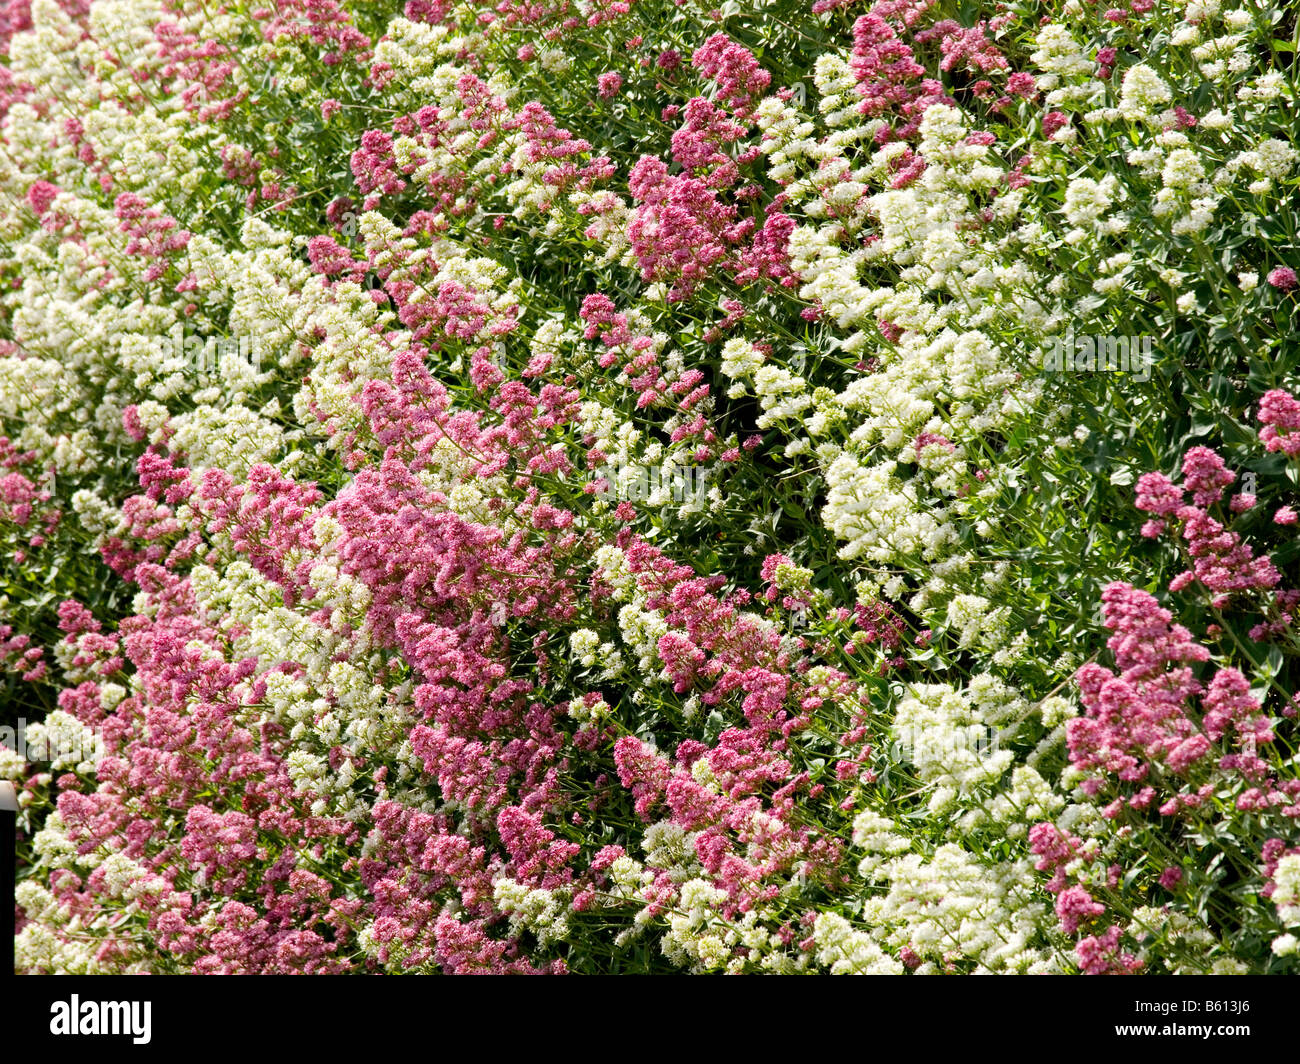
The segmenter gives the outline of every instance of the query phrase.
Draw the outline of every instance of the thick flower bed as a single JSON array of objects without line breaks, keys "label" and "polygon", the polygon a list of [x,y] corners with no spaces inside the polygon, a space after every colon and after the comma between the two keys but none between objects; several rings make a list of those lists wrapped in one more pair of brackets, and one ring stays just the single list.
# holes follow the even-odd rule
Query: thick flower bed
[{"label": "thick flower bed", "polygon": [[23,972],[447,972],[1286,973],[1300,964],[1300,626],[1297,66],[1295,5],[1213,0],[956,4],[953,0],[608,0],[204,3],[197,0],[9,0],[0,7],[0,666],[0,774],[20,787],[17,963]]}]

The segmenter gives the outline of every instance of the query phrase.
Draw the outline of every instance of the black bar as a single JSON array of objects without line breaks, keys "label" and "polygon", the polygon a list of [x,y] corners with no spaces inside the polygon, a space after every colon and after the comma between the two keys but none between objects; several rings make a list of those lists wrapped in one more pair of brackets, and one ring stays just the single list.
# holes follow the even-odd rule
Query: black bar
[{"label": "black bar", "polygon": [[5,929],[0,937],[3,941],[0,951],[0,974],[13,975],[15,966],[14,922],[16,874],[16,819],[17,808],[15,792],[12,783],[0,781],[0,903],[5,906],[4,913]]},{"label": "black bar", "polygon": [[[1014,977],[985,979],[884,977],[863,982],[793,977],[712,978],[693,986],[672,978],[635,977],[589,978],[578,988],[567,978],[427,979],[274,976],[197,979],[180,976],[30,976],[16,979],[5,990],[6,1047],[38,1059],[115,1044],[128,1057],[153,1052],[173,1064],[201,1044],[216,1053],[262,1059],[282,1050],[296,1059],[315,1049],[338,1060],[353,1050],[371,1055],[388,1030],[410,1030],[434,1046],[442,1031],[469,1030],[499,1054],[514,1044],[525,1052],[537,1042],[526,1031],[566,1031],[563,1037],[589,1045],[631,1043],[643,1015],[667,1014],[705,996],[733,1049],[753,1048],[771,1060],[780,1048],[793,1061],[809,1055],[809,1026],[798,1017],[839,1014],[877,1018],[915,1059],[970,1055],[971,1046],[999,1041],[1010,1048],[1065,1043],[1118,1060],[1143,1054],[1183,1060],[1190,1042],[1206,1046],[1224,1061],[1294,1038],[1294,987],[1284,980],[1254,977],[1167,978]],[[147,1042],[139,1045],[130,1034],[94,1034],[61,1028],[55,1016],[90,1002],[120,1002],[149,1004]],[[780,998],[777,1021],[760,1020],[763,996]],[[575,991],[592,1004],[574,1011]],[[1026,1060],[1046,1060],[1048,1054],[1029,1049]],[[556,1021],[568,1009],[574,1014],[565,1028]]]}]

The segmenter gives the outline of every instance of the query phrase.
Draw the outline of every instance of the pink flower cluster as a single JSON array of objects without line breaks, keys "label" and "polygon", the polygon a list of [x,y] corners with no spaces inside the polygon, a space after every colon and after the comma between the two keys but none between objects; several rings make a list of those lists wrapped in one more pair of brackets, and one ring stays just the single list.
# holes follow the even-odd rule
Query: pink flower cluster
[{"label": "pink flower cluster", "polygon": [[903,124],[884,139],[908,139],[916,134],[925,110],[934,102],[951,102],[940,82],[927,76],[926,67],[916,59],[913,50],[898,34],[885,17],[872,13],[858,19],[853,26],[854,46],[850,65],[857,82],[857,92],[863,98],[858,109],[867,117],[901,116]]},{"label": "pink flower cluster", "polygon": [[[348,969],[363,927],[372,963],[467,972],[562,971],[562,960],[531,957],[525,938],[504,934],[492,884],[504,875],[532,888],[568,891],[577,917],[608,887],[611,847],[592,852],[565,832],[627,799],[641,821],[669,820],[688,833],[703,874],[725,893],[732,917],[775,899],[796,869],[835,888],[846,881],[844,844],[806,817],[825,792],[791,756],[819,709],[853,697],[856,688],[845,674],[823,668],[815,683],[779,635],[744,613],[748,592],[721,593],[722,577],[701,577],[623,528],[615,540],[646,600],[669,627],[655,648],[676,691],[734,719],[712,744],[689,739],[667,757],[604,718],[575,723],[568,700],[548,699],[548,635],[579,624],[584,610],[611,619],[618,606],[589,561],[601,540],[575,528],[575,514],[549,502],[534,480],[573,466],[566,452],[579,397],[539,362],[516,379],[478,358],[476,385],[489,414],[456,409],[414,345],[395,353],[391,381],[369,380],[357,399],[365,423],[352,440],[356,475],[332,500],[266,465],[255,465],[241,483],[219,468],[196,473],[164,442],[145,448],[136,462],[141,491],[123,502],[126,531],[101,547],[106,562],[138,588],[141,611],[109,631],[79,603],[59,609],[69,660],[87,678],[60,695],[60,707],[104,733],[107,752],[93,785],[69,773],[56,781],[59,814],[82,852],[104,847],[133,858],[155,882],[142,905],[155,948],[176,969],[203,972],[328,972]],[[408,673],[414,720],[403,737],[447,812],[423,812],[397,800],[383,751],[335,743],[324,755],[331,772],[346,767],[372,797],[362,818],[321,814],[291,776],[295,741],[260,712],[272,673],[303,680],[304,663],[240,657],[231,643],[243,633],[198,608],[188,571],[197,560],[219,561],[207,544],[219,538],[343,649],[361,638]],[[613,301],[593,293],[582,307],[587,329],[638,388],[687,410],[708,392],[697,373],[666,385]],[[421,475],[444,439],[468,457],[466,480],[506,475],[510,491],[489,501],[502,526],[465,520]],[[364,634],[314,604],[315,523],[325,516],[341,529],[332,564],[368,591]],[[434,320],[449,343],[466,344],[487,322],[469,293],[437,294],[448,309],[408,322],[413,331]],[[56,898],[89,921],[111,903],[103,877],[63,871],[50,879]],[[675,904],[681,882],[670,868],[654,868],[635,903],[660,913]],[[866,728],[860,719],[840,736],[841,764],[866,781]],[[134,957],[138,942],[109,935],[99,954],[106,964]],[[863,613],[867,637],[897,642],[896,619]],[[132,691],[109,712],[101,692],[126,673]],[[319,243],[309,254],[326,268],[345,251]],[[185,810],[182,832],[160,832],[169,810]],[[404,310],[422,305],[394,281],[390,295]],[[706,457],[717,442],[706,422],[694,428]],[[136,410],[126,411],[127,434],[144,443]],[[327,881],[315,870],[327,859],[343,873]],[[715,785],[700,784],[696,764],[705,765]],[[21,637],[5,650],[31,656]]]},{"label": "pink flower cluster", "polygon": [[[788,267],[787,244],[795,222],[781,211],[779,195],[766,206],[761,226],[752,210],[742,208],[760,191],[754,184],[742,184],[741,168],[758,159],[758,147],[749,147],[733,158],[726,149],[746,136],[749,109],[740,103],[730,113],[702,97],[695,97],[681,110],[672,107],[670,118],[681,114],[682,123],[672,137],[672,156],[682,169],[673,174],[663,159],[643,155],[629,174],[629,189],[639,206],[627,232],[645,280],[671,282],[670,300],[687,299],[698,285],[721,271],[740,285],[777,282],[788,287],[796,283]],[[735,57],[746,50],[719,46],[711,51],[731,56],[732,67],[749,70],[750,64]],[[725,96],[734,103],[738,89]]]},{"label": "pink flower cluster", "polygon": [[693,53],[691,63],[701,74],[717,85],[718,99],[740,117],[749,114],[758,98],[766,91],[771,79],[769,73],[763,69],[750,51],[719,32],[712,36]]},{"label": "pink flower cluster", "polygon": [[145,273],[146,282],[157,280],[168,271],[171,256],[187,247],[191,233],[179,228],[176,220],[148,204],[144,199],[132,193],[122,193],[115,201],[114,212],[120,223],[121,230],[128,235],[127,254],[152,260]]},{"label": "pink flower cluster", "polygon": [[41,548],[61,522],[62,512],[53,502],[54,471],[34,469],[37,457],[35,451],[21,451],[7,436],[0,436],[0,534],[11,528],[19,536],[20,544],[14,556],[16,563],[21,564],[28,558],[27,550]]},{"label": "pink flower cluster", "polygon": [[[1257,557],[1237,533],[1228,529],[1210,514],[1209,508],[1221,501],[1225,489],[1236,477],[1225,466],[1222,458],[1209,448],[1200,446],[1189,449],[1183,460],[1184,487],[1179,490],[1165,474],[1154,472],[1143,474],[1137,482],[1137,507],[1156,516],[1143,527],[1142,535],[1152,538],[1161,536],[1172,522],[1179,531],[1192,565],[1170,583],[1171,590],[1179,591],[1196,582],[1211,592],[1213,606],[1223,609],[1237,592],[1270,590],[1280,582],[1281,575],[1267,556]],[[1188,490],[1192,495],[1191,504],[1184,500]]]},{"label": "pink flower cluster", "polygon": [[1118,582],[1104,590],[1105,624],[1114,633],[1107,642],[1115,657],[1117,674],[1091,662],[1075,674],[1085,714],[1066,725],[1071,763],[1095,774],[1083,785],[1090,793],[1097,794],[1109,779],[1132,786],[1106,808],[1107,817],[1118,817],[1124,808],[1143,811],[1156,802],[1163,817],[1201,806],[1215,790],[1214,784],[1191,785],[1191,773],[1210,764],[1216,747],[1233,749],[1218,756],[1217,766],[1253,781],[1263,778],[1268,766],[1256,750],[1275,739],[1268,718],[1250,693],[1248,680],[1235,668],[1219,668],[1207,687],[1197,676],[1197,666],[1208,661],[1209,653],[1146,592]]},{"label": "pink flower cluster", "polygon": [[[1082,840],[1058,828],[1048,821],[1031,827],[1028,838],[1031,853],[1038,857],[1034,867],[1041,872],[1051,872],[1053,877],[1043,886],[1056,897],[1054,909],[1064,933],[1076,937],[1075,955],[1081,971],[1093,975],[1138,973],[1145,966],[1140,959],[1120,949],[1121,927],[1115,923],[1101,931],[1096,928],[1107,912],[1106,906],[1095,899],[1086,886],[1070,884],[1067,866],[1075,865],[1079,876],[1096,860],[1096,853],[1084,850]],[[1108,867],[1105,883],[1108,888],[1114,888],[1123,872],[1119,865]]]},{"label": "pink flower cluster", "polygon": [[1270,453],[1281,451],[1291,459],[1300,454],[1300,433],[1295,431],[1300,428],[1300,402],[1287,392],[1275,389],[1266,393],[1261,399],[1258,410],[1258,420],[1265,426],[1259,433],[1260,439]]}]

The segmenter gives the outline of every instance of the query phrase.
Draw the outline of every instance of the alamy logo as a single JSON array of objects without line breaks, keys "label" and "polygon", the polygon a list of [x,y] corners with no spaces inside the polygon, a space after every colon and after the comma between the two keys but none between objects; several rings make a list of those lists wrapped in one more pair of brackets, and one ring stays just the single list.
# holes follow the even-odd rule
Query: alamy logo
[{"label": "alamy logo", "polygon": [[18,717],[15,729],[7,725],[0,726],[0,745],[9,748],[25,761],[34,764],[44,763],[71,766],[87,761],[96,762],[105,756],[106,748],[102,730],[81,727],[74,730],[53,729],[46,723],[33,724],[29,733],[27,718]]},{"label": "alamy logo", "polygon": [[654,498],[661,503],[669,501],[685,505],[691,509],[702,509],[709,489],[709,472],[695,467],[682,467],[665,468],[654,466],[624,465],[614,462],[602,466],[597,472],[597,479],[605,479],[606,485],[599,494],[601,498],[643,501]]},{"label": "alamy logo", "polygon": [[209,377],[221,371],[224,364],[236,359],[255,371],[259,370],[263,363],[263,342],[259,336],[206,337],[191,333],[186,334],[182,325],[177,323],[169,333],[153,339],[154,350],[161,358],[176,358],[182,360],[190,372],[199,377]]},{"label": "alamy logo", "polygon": [[1153,363],[1152,342],[1150,336],[1100,335],[1076,336],[1072,327],[1056,337],[1043,355],[1042,370],[1047,373],[1092,372],[1130,372],[1136,381],[1148,381]]},{"label": "alamy logo", "polygon": [[962,729],[939,731],[919,726],[911,725],[898,728],[894,742],[890,745],[890,756],[895,762],[904,761],[917,765],[943,761],[959,753],[968,752],[981,759],[990,757],[999,750],[1002,740],[1002,730]]},{"label": "alamy logo", "polygon": [[56,1001],[51,1004],[50,1032],[54,1035],[130,1035],[134,1044],[141,1045],[148,1044],[151,1037],[151,1002],[101,1001],[81,1001],[78,995],[73,994],[70,1001]]}]

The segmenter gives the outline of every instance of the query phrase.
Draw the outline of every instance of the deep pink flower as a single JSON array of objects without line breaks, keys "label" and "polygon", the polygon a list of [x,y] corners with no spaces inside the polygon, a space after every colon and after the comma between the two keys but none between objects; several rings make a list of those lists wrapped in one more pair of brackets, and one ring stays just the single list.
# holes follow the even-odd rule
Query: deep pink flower
[{"label": "deep pink flower", "polygon": [[1268,283],[1283,292],[1289,292],[1297,287],[1297,275],[1291,267],[1280,266],[1272,270],[1267,276]]},{"label": "deep pink flower", "polygon": [[617,95],[621,88],[623,83],[621,75],[615,72],[608,72],[598,76],[598,91],[601,99],[609,99]]}]

